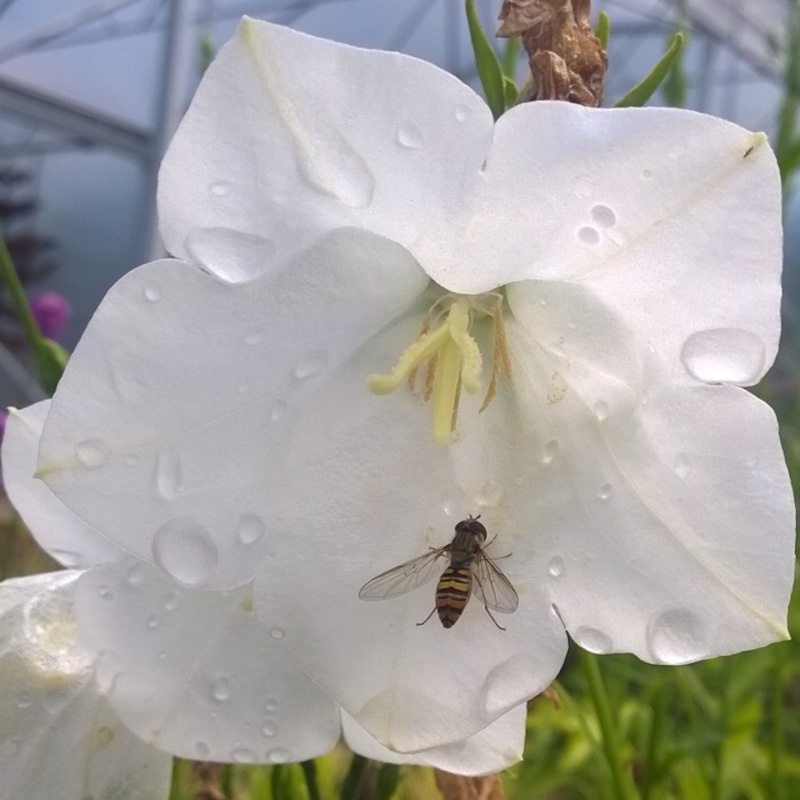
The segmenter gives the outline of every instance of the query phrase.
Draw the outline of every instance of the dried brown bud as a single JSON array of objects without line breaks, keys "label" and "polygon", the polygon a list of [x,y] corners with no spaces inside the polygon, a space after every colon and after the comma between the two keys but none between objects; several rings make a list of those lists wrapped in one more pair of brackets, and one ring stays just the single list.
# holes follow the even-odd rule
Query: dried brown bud
[{"label": "dried brown bud", "polygon": [[500,776],[495,774],[481,777],[469,777],[453,774],[437,769],[435,773],[436,783],[445,800],[506,800]]},{"label": "dried brown bud", "polygon": [[502,23],[496,35],[504,37],[519,35],[529,56],[532,86],[519,94],[522,100],[538,99],[563,100],[589,106],[598,106],[602,103],[603,81],[607,64],[607,57],[589,23],[590,0],[504,0],[499,17]]}]

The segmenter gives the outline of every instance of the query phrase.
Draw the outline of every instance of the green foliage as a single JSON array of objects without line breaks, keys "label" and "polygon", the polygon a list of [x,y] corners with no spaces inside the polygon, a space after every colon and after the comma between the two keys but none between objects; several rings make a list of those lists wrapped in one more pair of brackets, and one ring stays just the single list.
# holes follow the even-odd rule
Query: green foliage
[{"label": "green foliage", "polygon": [[603,9],[599,13],[597,23],[595,29],[595,33],[603,49],[607,51],[610,33],[610,19],[607,13]]},{"label": "green foliage", "polygon": [[466,0],[466,11],[471,40],[474,52],[478,75],[484,92],[485,99],[491,110],[495,119],[499,118],[507,108],[504,72],[500,61],[480,25],[474,5],[474,0]]},{"label": "green foliage", "polygon": [[673,35],[668,49],[645,77],[614,104],[617,108],[628,107],[640,107],[652,96],[666,78],[676,62],[682,50],[685,40],[684,35],[679,31]]}]

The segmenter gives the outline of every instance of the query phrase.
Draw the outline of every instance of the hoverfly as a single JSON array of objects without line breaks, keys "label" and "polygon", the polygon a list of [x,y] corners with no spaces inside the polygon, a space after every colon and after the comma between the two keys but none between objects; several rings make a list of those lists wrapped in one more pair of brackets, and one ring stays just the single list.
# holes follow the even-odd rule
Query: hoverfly
[{"label": "hoverfly", "polygon": [[416,625],[424,625],[436,611],[443,626],[450,629],[460,618],[473,590],[483,602],[486,611],[497,627],[503,630],[490,611],[512,613],[518,606],[518,596],[512,584],[498,566],[484,551],[483,545],[487,537],[487,530],[479,520],[480,516],[463,520],[456,524],[454,537],[451,542],[385,571],[367,582],[358,592],[361,600],[379,600],[402,595],[415,589],[430,579],[434,573],[434,566],[440,557],[448,556],[451,562],[441,575],[437,584],[435,606],[427,618]]}]

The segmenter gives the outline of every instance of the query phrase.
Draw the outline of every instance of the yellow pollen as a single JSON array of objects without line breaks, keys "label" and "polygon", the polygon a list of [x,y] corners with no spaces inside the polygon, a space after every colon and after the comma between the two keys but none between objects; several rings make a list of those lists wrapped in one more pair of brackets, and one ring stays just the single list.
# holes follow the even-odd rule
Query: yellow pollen
[{"label": "yellow pollen", "polygon": [[[405,381],[413,392],[417,371],[425,364],[423,398],[432,401],[432,436],[436,442],[448,443],[456,424],[461,389],[473,394],[480,389],[483,360],[478,344],[470,333],[471,313],[476,307],[475,300],[465,296],[456,296],[448,308],[443,322],[436,329],[430,330],[430,312],[417,339],[403,351],[390,374],[371,374],[367,380],[368,389],[375,394],[387,394],[395,390]],[[489,389],[481,409],[485,408],[494,396],[498,371],[508,376],[510,371],[502,322],[497,319],[502,313],[502,297],[498,295],[498,302],[491,316],[495,318],[494,360]]]}]

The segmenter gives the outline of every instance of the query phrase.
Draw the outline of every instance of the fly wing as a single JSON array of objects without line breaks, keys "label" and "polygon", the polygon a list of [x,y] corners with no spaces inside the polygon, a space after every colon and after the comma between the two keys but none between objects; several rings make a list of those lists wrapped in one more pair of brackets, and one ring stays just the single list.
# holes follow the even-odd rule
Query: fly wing
[{"label": "fly wing", "polygon": [[415,589],[430,579],[436,572],[435,568],[437,560],[449,550],[451,546],[447,545],[431,551],[392,568],[376,576],[363,585],[359,592],[359,598],[363,600],[379,600],[402,595]]},{"label": "fly wing", "polygon": [[517,593],[510,581],[492,559],[480,550],[473,563],[474,587],[475,593],[489,609],[503,613],[511,613],[517,609],[519,602]]}]

